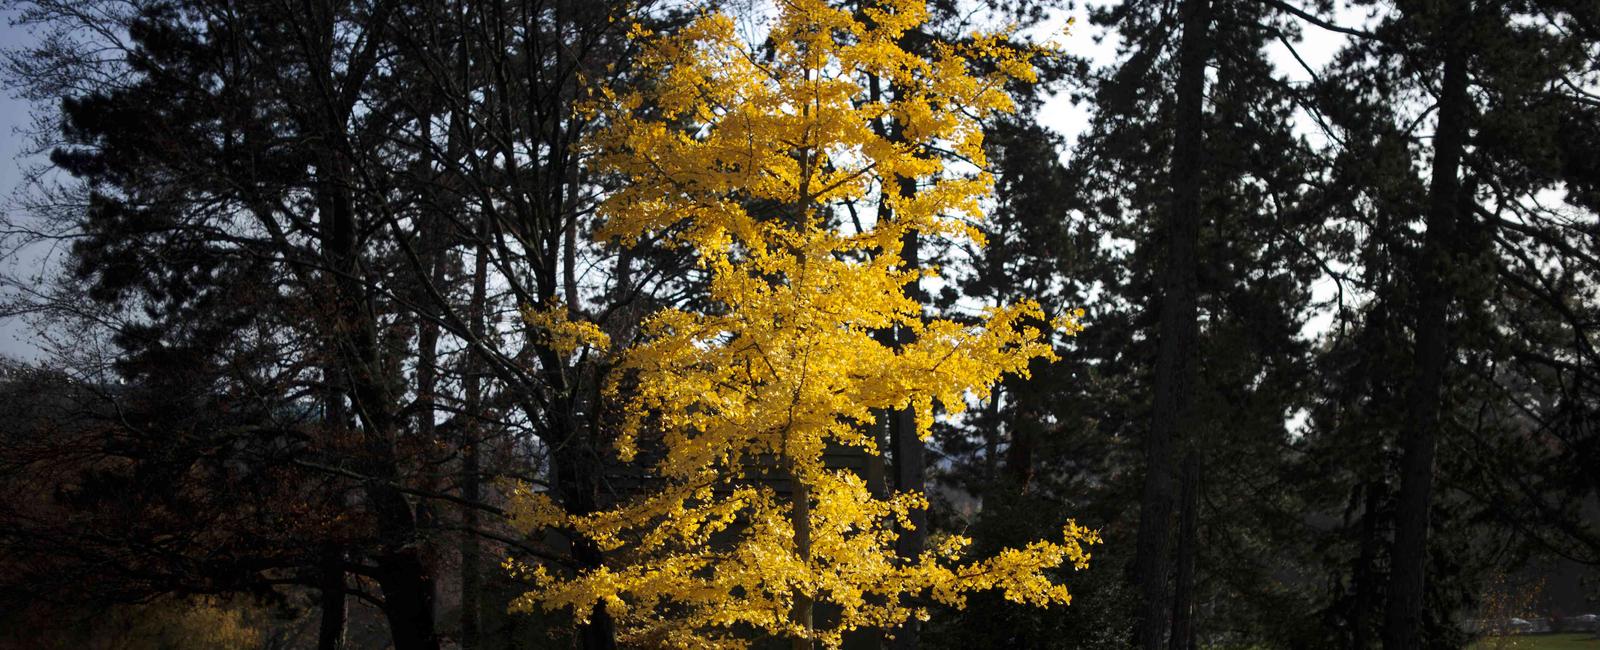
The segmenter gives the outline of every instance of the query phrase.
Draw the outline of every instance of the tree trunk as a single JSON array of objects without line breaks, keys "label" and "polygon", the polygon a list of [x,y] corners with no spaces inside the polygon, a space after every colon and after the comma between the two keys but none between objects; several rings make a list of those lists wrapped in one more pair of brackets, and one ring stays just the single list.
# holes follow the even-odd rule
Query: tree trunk
[{"label": "tree trunk", "polygon": [[580,193],[580,167],[573,152],[568,149],[574,144],[575,131],[562,127],[577,119],[568,114],[568,108],[581,92],[576,84],[579,74],[568,74],[569,69],[574,69],[564,29],[568,22],[565,15],[570,6],[562,0],[556,0],[553,4],[555,14],[554,27],[557,43],[555,50],[557,75],[565,75],[568,80],[557,91],[559,99],[553,128],[557,133],[551,153],[552,160],[557,161],[556,168],[561,171],[561,201],[556,214],[561,223],[563,242],[563,291],[566,304],[576,317],[581,301],[577,280],[578,224],[579,214],[577,197]]},{"label": "tree trunk", "polygon": [[[892,486],[897,491],[925,492],[925,456],[924,443],[916,432],[914,411],[907,409],[877,413],[880,424],[873,433],[881,455],[886,449],[891,458],[890,471],[885,471],[882,455],[868,460],[868,482],[888,483],[892,472]],[[915,509],[908,513],[911,529],[897,528],[896,555],[904,561],[919,557],[926,544],[926,511]],[[894,632],[893,647],[899,650],[915,650],[920,647],[919,621],[909,620]],[[897,349],[914,342],[914,336],[909,329],[891,326],[874,334],[879,342]],[[915,232],[908,232],[902,238],[900,254],[905,269],[916,269],[920,261],[919,241]],[[880,117],[873,122],[874,132],[894,142],[904,142],[903,125],[887,123]],[[911,179],[902,179],[895,188],[883,190],[896,192],[904,198],[915,194],[915,182]],[[880,78],[872,75],[869,79],[869,100],[876,102],[881,100],[883,93]],[[914,281],[907,289],[907,294],[920,304],[926,303],[926,297]],[[894,218],[886,196],[880,196],[879,213],[886,219]],[[897,98],[909,96],[905,89],[890,84],[889,93]],[[912,47],[908,40],[902,39],[900,46],[907,49]]]},{"label": "tree trunk", "polygon": [[1173,604],[1172,630],[1169,645],[1170,650],[1192,650],[1196,647],[1195,638],[1195,570],[1198,547],[1198,525],[1200,501],[1199,497],[1202,468],[1198,451],[1191,446],[1185,456],[1181,473],[1180,494],[1179,535]]},{"label": "tree trunk", "polygon": [[986,407],[986,421],[987,425],[983,427],[984,453],[983,481],[986,490],[991,489],[999,474],[999,461],[998,456],[1001,433],[1000,406],[1003,394],[1001,386],[996,386]]},{"label": "tree trunk", "polygon": [[[797,556],[804,562],[809,563],[811,552],[811,518],[808,487],[791,465],[789,476],[791,484],[791,501],[792,505],[791,520],[794,531],[794,542]],[[813,612],[813,600],[807,593],[796,593],[793,615],[794,622],[808,634],[814,629]],[[805,637],[796,637],[792,643],[793,650],[811,650],[814,646],[812,639]]]},{"label": "tree trunk", "polygon": [[[925,468],[925,444],[916,431],[915,414],[909,407],[893,413],[890,417],[889,437],[893,452],[894,485],[898,491],[926,493]],[[900,530],[896,543],[896,554],[904,561],[913,561],[921,555],[927,540],[927,512],[923,509],[913,509],[908,512],[910,530]],[[893,647],[897,650],[917,650],[920,646],[920,622],[911,618],[896,631]],[[905,232],[902,239],[900,255],[904,269],[912,270],[920,268],[920,244],[917,232]],[[895,347],[902,348],[915,342],[915,335],[908,327],[896,327]],[[928,302],[917,281],[913,280],[906,288],[906,294],[922,306]],[[915,180],[902,178],[896,190],[903,197],[912,197],[916,191]],[[892,140],[904,142],[903,124],[894,124]],[[910,96],[906,89],[891,85],[891,89],[899,100]],[[902,37],[900,46],[909,51],[915,50],[909,39]]]},{"label": "tree trunk", "polygon": [[[437,650],[440,646],[434,624],[434,586],[432,578],[415,544],[387,549],[377,559],[377,580],[382,590],[384,599],[383,612],[389,625],[395,650]],[[389,491],[387,508],[403,507],[409,509],[402,495]]]},{"label": "tree trunk", "polygon": [[[900,491],[926,492],[924,443],[917,434],[913,412],[905,408],[892,414],[891,443],[894,449],[894,472],[896,488]],[[913,509],[908,514],[911,530],[901,530],[896,542],[896,554],[904,560],[910,561],[921,555],[927,539],[927,512],[922,509]],[[895,634],[894,647],[900,650],[914,650],[920,646],[920,624],[913,619],[907,621]]]},{"label": "tree trunk", "polygon": [[[1460,162],[1467,135],[1468,88],[1466,52],[1456,36],[1442,35],[1444,52],[1438,126],[1433,141],[1435,149],[1429,197],[1430,204],[1421,263],[1415,285],[1419,297],[1416,302],[1414,366],[1409,387],[1405,429],[1401,434],[1401,480],[1396,509],[1396,527],[1383,636],[1384,647],[1389,650],[1408,650],[1422,647],[1421,628],[1425,588],[1425,566],[1435,451],[1440,425],[1442,401],[1441,389],[1450,354],[1447,315],[1456,291],[1451,269],[1456,243]],[[1444,20],[1447,27],[1458,24],[1459,20]]]},{"label": "tree trunk", "polygon": [[[386,373],[397,364],[387,364],[378,339],[378,320],[359,235],[362,225],[352,195],[354,173],[348,129],[356,94],[331,91],[358,81],[336,72],[334,48],[337,21],[330,5],[307,1],[304,6],[308,26],[306,63],[323,92],[312,95],[313,110],[307,112],[306,130],[319,137],[314,159],[315,198],[322,260],[331,279],[333,302],[326,333],[334,343],[353,412],[359,421],[364,455],[360,467],[369,478],[364,490],[368,507],[372,508],[380,545],[376,557],[378,581],[384,595],[385,610],[397,650],[436,650],[439,646],[434,627],[432,574],[421,556],[416,519],[408,501],[394,486],[401,480],[395,455],[400,426],[396,412],[397,398]],[[385,18],[375,14],[373,23],[381,25]]]},{"label": "tree trunk", "polygon": [[[600,464],[598,455],[576,429],[576,422],[565,412],[556,413],[551,429],[558,431],[567,431],[570,439],[556,442],[552,456],[556,478],[555,487],[560,491],[564,507],[573,515],[586,515],[597,511],[599,504]],[[615,623],[603,604],[597,604],[579,630],[580,646],[586,650],[611,650],[616,648]],[[601,567],[604,562],[604,554],[594,542],[582,536],[570,538],[573,558],[580,569],[589,570]],[[546,348],[538,351],[546,368],[559,368],[555,353]],[[558,377],[559,373],[546,373],[558,395],[565,385]]]},{"label": "tree trunk", "polygon": [[344,650],[346,641],[347,615],[345,576],[343,562],[343,553],[337,547],[329,546],[323,550],[320,569],[320,617],[318,639],[318,650]]},{"label": "tree trunk", "polygon": [[[890,437],[894,452],[893,465],[896,490],[903,492],[926,493],[925,468],[925,446],[917,431],[914,412],[909,408],[896,411],[891,417]],[[907,512],[910,530],[901,530],[896,542],[896,553],[903,561],[913,561],[923,553],[928,535],[928,517],[925,509],[917,508]],[[917,650],[920,646],[920,622],[913,618],[906,621],[895,634],[894,647],[898,650]],[[919,247],[916,233],[907,233],[902,245],[902,256],[906,268],[916,268],[919,264]],[[899,328],[896,339],[899,346],[909,345],[915,341],[909,328]],[[907,292],[921,304],[926,301],[914,283]],[[907,182],[900,191],[907,196],[913,191]]]},{"label": "tree trunk", "polygon": [[[589,620],[580,627],[580,645],[585,650],[613,650],[617,648],[615,637],[615,623],[610,614],[603,605],[597,604],[590,613]],[[587,540],[577,540],[574,546],[574,555],[581,566],[588,568],[601,566],[603,557],[597,546]]]},{"label": "tree trunk", "polygon": [[331,332],[339,350],[338,359],[347,378],[351,404],[360,421],[364,448],[363,469],[371,478],[365,490],[369,506],[373,508],[382,547],[376,559],[388,617],[397,650],[433,650],[438,648],[433,616],[433,579],[419,552],[416,519],[405,497],[392,486],[400,479],[394,453],[397,424],[393,411],[395,400],[386,383],[377,338],[375,316],[362,280],[364,272],[356,239],[356,220],[348,192],[347,169],[337,152],[330,152],[317,166],[318,198],[323,254],[333,273],[335,305]]},{"label": "tree trunk", "polygon": [[1183,29],[1179,52],[1175,135],[1171,166],[1172,203],[1167,225],[1168,242],[1160,314],[1151,426],[1145,444],[1146,466],[1134,569],[1140,600],[1136,623],[1136,644],[1146,650],[1160,650],[1167,628],[1170,529],[1173,506],[1173,446],[1177,434],[1193,430],[1192,394],[1196,369],[1195,350],[1198,341],[1196,251],[1200,222],[1199,187],[1202,161],[1205,73],[1210,54],[1208,34],[1211,18],[1210,0],[1186,0],[1182,5]]},{"label": "tree trunk", "polygon": [[[461,645],[464,650],[474,650],[481,645],[481,606],[482,576],[480,540],[475,530],[479,524],[479,513],[474,507],[463,508],[463,525],[467,530],[461,539]],[[464,372],[464,411],[467,416],[460,428],[460,445],[463,456],[460,479],[462,499],[476,503],[481,499],[479,446],[482,438],[478,420],[482,407],[482,385],[480,364],[472,356]],[[469,326],[475,339],[482,340],[486,331],[485,315],[486,311],[488,266],[487,233],[483,231],[478,238],[472,282],[472,292],[468,309]]]},{"label": "tree trunk", "polygon": [[1005,470],[1008,477],[1024,494],[1029,491],[1034,472],[1034,453],[1039,425],[1039,414],[1019,399],[1016,404],[1017,416],[1010,427],[1010,443],[1006,450]]},{"label": "tree trunk", "polygon": [[[444,224],[447,217],[436,212],[419,214],[416,232],[416,249],[424,276],[416,279],[412,299],[417,308],[417,332],[416,388],[417,392],[416,435],[427,444],[447,442],[440,439],[437,425],[439,372],[438,346],[441,332],[438,322],[430,316],[433,290],[443,291],[448,269],[446,261],[448,229]],[[428,490],[437,490],[443,478],[444,468],[430,464],[423,479]],[[424,126],[425,140],[432,141],[431,127]],[[423,119],[424,125],[431,125],[432,119],[430,114]],[[438,205],[438,192],[434,190],[434,205]],[[472,508],[464,508],[465,512],[477,514]],[[428,520],[423,518],[422,527],[428,527]],[[428,169],[434,165],[429,155]],[[464,584],[462,597],[467,598]],[[438,189],[434,184],[429,191]]]},{"label": "tree trunk", "polygon": [[[343,650],[346,642],[347,618],[347,596],[343,549],[328,543],[323,549],[319,562],[319,593],[320,616],[318,642],[318,650]],[[347,414],[344,408],[344,374],[336,363],[330,361],[322,367],[324,387],[324,410],[322,415],[325,434],[334,439],[348,427]],[[331,359],[337,358],[337,346],[331,346],[326,355]]]},{"label": "tree trunk", "polygon": [[1369,614],[1378,595],[1379,576],[1377,570],[1378,553],[1382,544],[1379,514],[1383,487],[1381,481],[1363,483],[1363,509],[1361,523],[1361,537],[1356,565],[1353,569],[1354,598],[1349,619],[1350,620],[1352,649],[1364,650],[1371,645],[1371,635]]}]

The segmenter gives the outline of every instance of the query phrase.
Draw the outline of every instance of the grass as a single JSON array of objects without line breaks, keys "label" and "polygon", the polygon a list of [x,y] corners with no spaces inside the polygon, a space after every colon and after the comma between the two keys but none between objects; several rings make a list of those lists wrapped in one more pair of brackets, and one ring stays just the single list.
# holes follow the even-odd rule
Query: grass
[{"label": "grass", "polygon": [[1535,634],[1506,637],[1491,637],[1477,641],[1469,646],[1469,650],[1600,650],[1600,642],[1593,633],[1557,633],[1553,634]]}]

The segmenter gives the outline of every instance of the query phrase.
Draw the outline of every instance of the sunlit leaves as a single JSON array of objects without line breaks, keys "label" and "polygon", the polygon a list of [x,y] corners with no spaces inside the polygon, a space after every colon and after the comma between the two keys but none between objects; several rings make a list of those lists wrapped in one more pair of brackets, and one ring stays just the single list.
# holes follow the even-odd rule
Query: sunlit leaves
[{"label": "sunlit leaves", "polygon": [[[518,608],[569,609],[581,618],[601,606],[619,621],[625,640],[653,646],[741,647],[755,634],[810,638],[835,647],[850,629],[891,629],[925,614],[929,600],[959,606],[973,590],[997,590],[1016,602],[1042,606],[1068,603],[1069,592],[1052,577],[1057,568],[1086,566],[1096,533],[1069,524],[1058,541],[1040,541],[986,558],[970,557],[965,538],[945,537],[918,558],[896,557],[895,539],[927,501],[919,492],[879,495],[860,475],[825,464],[824,452],[845,446],[878,455],[869,427],[883,410],[913,409],[920,435],[928,436],[937,408],[954,415],[1006,375],[1026,374],[1030,360],[1053,357],[1051,337],[1078,330],[1071,316],[1049,317],[1032,301],[997,307],[973,323],[926,318],[906,287],[932,271],[909,269],[898,253],[905,235],[970,238],[993,181],[983,169],[981,119],[1013,108],[1005,83],[1034,77],[1027,50],[994,35],[959,45],[935,45],[926,57],[902,47],[902,36],[927,18],[918,0],[890,0],[856,13],[816,0],[787,1],[762,44],[746,43],[728,16],[707,13],[669,37],[635,31],[654,79],[641,89],[596,88],[587,108],[603,127],[584,145],[598,169],[628,181],[602,203],[603,236],[632,242],[647,236],[693,250],[709,274],[712,311],[663,310],[646,319],[639,342],[612,351],[615,371],[602,401],[620,427],[615,446],[620,460],[646,465],[650,480],[615,509],[567,514],[549,497],[523,488],[516,496],[515,520],[524,531],[560,530],[592,541],[608,554],[605,567],[559,575],[542,567],[512,567],[533,582]],[[609,343],[552,308],[527,315],[567,351],[583,346],[603,351]],[[809,628],[792,616],[801,599],[830,605],[826,622]],[[876,334],[895,327],[914,335],[905,345],[888,345]],[[882,206],[846,222],[843,208]],[[874,79],[910,91],[872,92]],[[880,118],[899,126],[899,138],[885,134]],[[790,501],[797,492],[809,495],[802,510]],[[902,197],[904,181],[918,190]]]}]

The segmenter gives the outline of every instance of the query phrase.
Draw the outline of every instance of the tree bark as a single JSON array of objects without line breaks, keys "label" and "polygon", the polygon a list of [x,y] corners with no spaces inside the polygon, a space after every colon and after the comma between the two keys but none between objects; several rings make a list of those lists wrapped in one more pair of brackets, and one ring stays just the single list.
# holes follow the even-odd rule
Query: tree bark
[{"label": "tree bark", "polygon": [[1146,471],[1142,497],[1134,571],[1140,599],[1136,623],[1136,644],[1146,650],[1160,650],[1167,628],[1170,531],[1173,506],[1173,446],[1178,433],[1193,431],[1192,394],[1196,371],[1195,356],[1198,337],[1196,252],[1200,221],[1199,180],[1202,162],[1205,74],[1210,55],[1209,31],[1212,13],[1209,0],[1186,0],[1181,6],[1183,30],[1179,53],[1174,144],[1170,172],[1172,199],[1167,226],[1167,254],[1161,300],[1151,426],[1145,443]]},{"label": "tree bark", "polygon": [[[915,415],[912,409],[906,407],[890,415],[889,437],[893,453],[894,484],[897,491],[926,493],[925,466],[925,444],[916,430]],[[926,509],[913,509],[908,512],[909,530],[900,530],[896,542],[896,554],[904,561],[913,561],[923,553],[928,535]],[[920,622],[911,618],[896,631],[893,647],[897,650],[917,650],[920,646]],[[909,231],[902,238],[900,255],[905,269],[920,268],[920,242],[917,232]],[[894,339],[897,349],[915,343],[915,336],[909,327],[896,327]],[[927,303],[927,297],[914,279],[906,288],[906,292],[919,306]],[[902,178],[895,190],[903,197],[912,197],[916,191],[915,180]],[[905,139],[902,124],[894,124],[891,138],[902,143]],[[906,89],[890,85],[898,100],[910,96]],[[900,46],[909,51],[915,48],[908,38],[902,37]]]},{"label": "tree bark", "polygon": [[[897,490],[903,492],[911,491],[925,493],[925,454],[924,443],[917,434],[913,412],[907,408],[891,414],[891,444],[894,449],[894,475]],[[901,530],[896,542],[896,554],[903,560],[910,561],[921,555],[927,539],[927,512],[922,509],[913,509],[908,512],[910,530]],[[914,650],[920,647],[920,623],[913,619],[906,622],[895,634],[894,647],[900,650]]]},{"label": "tree bark", "polygon": [[1202,469],[1198,451],[1192,445],[1185,456],[1181,472],[1180,495],[1179,536],[1173,605],[1172,633],[1169,642],[1169,650],[1192,650],[1196,647],[1195,638],[1195,571],[1198,546],[1198,525],[1200,501],[1199,497]]},{"label": "tree bark", "polygon": [[[367,274],[359,233],[361,229],[352,194],[356,175],[348,129],[359,86],[371,69],[336,71],[334,52],[338,20],[329,4],[307,0],[303,5],[306,30],[303,43],[314,91],[308,94],[305,131],[318,136],[313,168],[320,252],[333,294],[327,333],[338,351],[336,356],[353,412],[359,421],[363,446],[362,471],[371,478],[363,490],[375,518],[379,547],[375,556],[378,582],[384,593],[384,609],[397,650],[438,650],[433,611],[434,587],[431,569],[422,558],[415,514],[406,498],[393,486],[401,481],[395,453],[400,424],[396,412],[397,399],[386,371],[392,368],[379,344],[375,298],[365,281]],[[382,29],[388,8],[371,16],[371,28]]]},{"label": "tree bark", "polygon": [[1380,480],[1363,483],[1364,492],[1361,520],[1361,534],[1358,556],[1352,572],[1354,598],[1350,615],[1351,638],[1352,648],[1363,650],[1370,646],[1371,626],[1369,612],[1374,609],[1372,605],[1378,597],[1378,584],[1381,577],[1377,572],[1378,554],[1382,546],[1379,511],[1383,487]]},{"label": "tree bark", "polygon": [[342,551],[331,545],[323,550],[320,569],[319,585],[320,593],[319,597],[320,615],[318,638],[318,650],[343,650],[346,644],[347,612],[344,560]]},{"label": "tree bark", "polygon": [[[1458,38],[1447,33],[1460,22],[1454,14],[1441,23],[1447,27],[1441,37],[1444,53],[1438,124],[1434,139],[1434,159],[1431,173],[1427,227],[1417,281],[1414,366],[1409,386],[1405,429],[1401,434],[1401,481],[1396,510],[1396,525],[1382,643],[1387,650],[1408,650],[1422,647],[1421,628],[1425,589],[1425,567],[1435,452],[1440,428],[1443,378],[1451,355],[1447,314],[1456,292],[1452,264],[1457,245],[1459,169],[1467,134],[1468,88],[1466,51]],[[1447,10],[1461,11],[1451,3],[1443,3]]]},{"label": "tree bark", "polygon": [[[873,431],[881,455],[886,449],[892,461],[887,472],[881,456],[869,459],[868,480],[887,484],[891,478],[894,490],[925,492],[925,451],[923,442],[916,432],[914,411],[907,409],[877,413],[881,424]],[[919,557],[926,544],[927,516],[925,510],[915,509],[908,513],[910,529],[897,526],[896,555],[904,561]],[[919,621],[910,620],[894,631],[893,647],[899,650],[915,650],[921,646]],[[899,253],[905,268],[916,269],[920,262],[920,245],[916,233],[908,232],[903,236]],[[914,342],[915,338],[909,329],[893,326],[874,334],[879,342],[897,349]],[[890,124],[880,117],[872,123],[876,134],[895,142],[904,142],[903,125]],[[911,197],[916,191],[914,179],[901,179],[893,188],[885,187],[884,192],[896,192],[903,197]],[[880,78],[873,76],[869,78],[869,99],[880,102],[883,94]],[[927,301],[915,280],[907,289],[907,294],[921,305]],[[886,196],[880,196],[879,213],[886,219],[894,218]],[[907,97],[906,90],[891,84],[888,92],[896,98]],[[908,39],[902,38],[900,46],[907,49],[912,47]]]},{"label": "tree bark", "polygon": [[[482,576],[480,540],[474,531],[479,523],[479,512],[474,508],[464,508],[462,514],[465,531],[460,544],[462,593],[461,598],[461,645],[464,650],[473,650],[481,645],[481,606]],[[474,356],[468,362],[463,378],[464,390],[464,411],[467,416],[460,428],[460,445],[463,456],[460,479],[462,498],[472,502],[481,500],[480,471],[480,427],[477,418],[483,406],[481,368]],[[488,264],[487,233],[483,231],[477,239],[471,296],[468,308],[469,325],[473,336],[480,340],[485,336]]]},{"label": "tree bark", "polygon": [[1016,484],[1023,494],[1028,492],[1034,473],[1036,439],[1040,428],[1038,424],[1039,414],[1032,408],[1026,405],[1019,399],[1017,405],[1017,416],[1010,427],[1010,443],[1006,450],[1005,470],[1008,478]]},{"label": "tree bark", "polygon": [[988,490],[999,476],[999,443],[1001,435],[1000,406],[1003,395],[1003,390],[1002,386],[996,386],[986,407],[986,418],[987,426],[983,427],[984,449],[984,455],[983,482]]},{"label": "tree bark", "polygon": [[[437,650],[433,615],[433,581],[429,568],[421,559],[415,515],[405,497],[392,486],[400,479],[395,457],[397,422],[393,410],[395,401],[384,377],[371,298],[363,285],[364,272],[356,236],[357,224],[349,194],[348,167],[338,150],[326,152],[316,165],[318,204],[323,255],[333,275],[334,305],[331,333],[339,351],[338,360],[345,375],[353,410],[360,421],[366,474],[372,477],[365,490],[369,505],[374,511],[381,548],[377,556],[379,583],[384,592],[385,608],[397,650]],[[332,120],[325,133],[335,133],[340,120]],[[329,141],[342,142],[342,132]]]},{"label": "tree bark", "polygon": [[[320,616],[318,638],[318,650],[341,650],[345,647],[348,613],[344,563],[344,550],[333,544],[328,544],[323,548],[319,563],[319,596]],[[322,371],[324,386],[324,410],[322,414],[325,435],[335,439],[348,425],[347,414],[344,408],[344,374],[334,360],[338,357],[336,345],[326,352],[330,361],[324,364]]]},{"label": "tree bark", "polygon": [[[440,646],[434,623],[434,598],[435,588],[432,577],[416,545],[411,544],[387,549],[377,559],[377,579],[384,596],[383,612],[389,625],[395,650],[437,650]],[[390,495],[384,498],[390,503],[383,509],[410,508],[402,495],[389,491]]]},{"label": "tree bark", "polygon": [[[554,442],[552,455],[555,477],[555,489],[559,490],[565,509],[576,515],[590,514],[599,510],[601,462],[597,452],[578,429],[578,421],[565,411],[558,409],[552,414],[551,431],[567,431],[568,440]],[[614,619],[602,604],[597,604],[579,629],[579,643],[584,650],[612,650],[616,647]],[[605,555],[593,541],[581,536],[570,538],[573,558],[581,569],[590,570],[602,567]],[[538,353],[545,368],[558,369],[544,374],[556,394],[562,394],[567,385],[561,375],[558,354],[547,348],[539,348]]]},{"label": "tree bark", "polygon": [[[809,562],[811,553],[811,517],[809,499],[809,488],[796,471],[791,468],[790,473],[792,510],[791,520],[794,531],[794,542],[797,556],[804,562]],[[792,620],[808,634],[814,629],[813,612],[813,600],[807,593],[796,593]],[[809,637],[796,637],[791,644],[793,650],[812,650],[814,643]]]}]

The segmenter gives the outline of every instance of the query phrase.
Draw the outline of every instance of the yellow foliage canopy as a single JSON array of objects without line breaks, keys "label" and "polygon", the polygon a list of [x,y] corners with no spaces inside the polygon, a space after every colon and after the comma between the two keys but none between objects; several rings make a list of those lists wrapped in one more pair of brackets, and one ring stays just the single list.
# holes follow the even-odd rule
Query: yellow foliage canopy
[{"label": "yellow foliage canopy", "polygon": [[[1000,590],[1009,600],[1040,606],[1070,602],[1068,590],[1048,577],[1052,568],[1085,566],[1097,534],[1068,522],[1059,541],[1041,541],[984,558],[969,558],[964,537],[940,537],[919,559],[895,557],[896,526],[909,526],[908,512],[928,506],[918,492],[877,496],[860,476],[823,464],[824,449],[842,445],[879,453],[869,430],[878,412],[911,408],[921,436],[928,436],[936,405],[954,415],[1008,374],[1025,375],[1034,358],[1053,358],[1051,335],[1078,331],[1071,317],[1049,318],[1031,301],[991,309],[977,325],[925,319],[906,286],[929,272],[910,268],[898,254],[905,235],[972,237],[992,182],[984,167],[981,119],[1013,108],[1006,82],[1034,79],[1029,55],[994,35],[936,47],[927,58],[900,47],[901,36],[928,18],[922,0],[887,0],[856,14],[817,0],[786,0],[768,38],[769,54],[738,38],[732,18],[709,12],[669,37],[635,30],[644,47],[642,68],[656,73],[646,92],[597,88],[591,108],[602,126],[586,145],[596,167],[627,179],[603,204],[604,236],[631,242],[649,233],[692,250],[710,274],[715,313],[663,310],[646,320],[642,343],[615,350],[597,329],[567,322],[561,307],[528,312],[562,348],[607,348],[628,385],[609,385],[606,404],[621,410],[617,454],[631,462],[642,445],[661,452],[650,462],[651,489],[608,511],[571,516],[542,493],[518,490],[514,519],[525,530],[559,527],[593,540],[607,555],[607,565],[575,575],[552,575],[542,567],[511,566],[533,582],[514,608],[569,608],[582,618],[599,604],[615,617],[627,641],[660,646],[743,647],[753,631],[838,646],[844,632],[868,626],[889,630],[925,615],[920,597],[959,606],[973,590]],[[885,345],[873,333],[894,327],[912,330],[914,343]],[[810,603],[828,603],[827,625],[818,625],[795,613]],[[846,225],[838,216],[847,204],[882,206]],[[903,90],[888,98],[869,91],[872,77]],[[896,138],[874,127],[879,119],[896,124]],[[903,179],[916,183],[915,193],[896,192]]]}]

